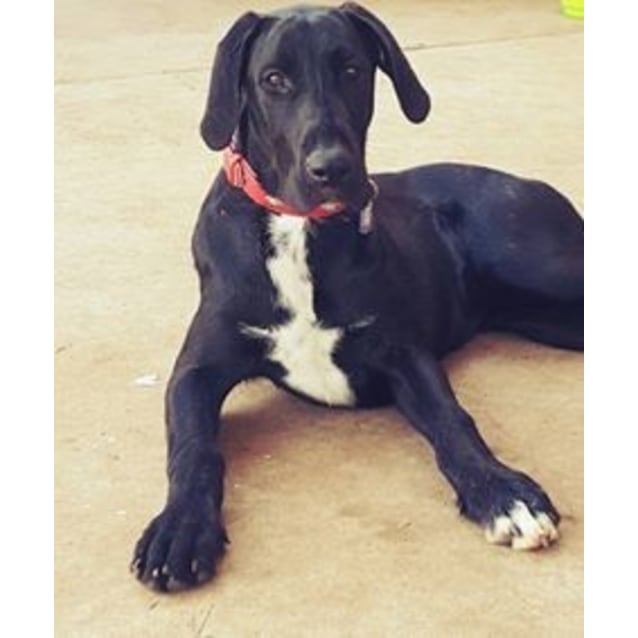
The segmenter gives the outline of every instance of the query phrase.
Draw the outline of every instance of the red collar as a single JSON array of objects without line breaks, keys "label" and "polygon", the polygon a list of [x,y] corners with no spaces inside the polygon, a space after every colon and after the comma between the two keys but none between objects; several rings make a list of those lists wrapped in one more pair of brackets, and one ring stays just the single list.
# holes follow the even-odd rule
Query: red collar
[{"label": "red collar", "polygon": [[258,178],[254,171],[243,155],[228,145],[223,152],[224,171],[227,179],[232,186],[242,189],[251,200],[260,206],[275,214],[316,219],[328,217],[342,212],[347,207],[341,202],[326,202],[305,213],[298,210],[266,192],[260,183]]}]

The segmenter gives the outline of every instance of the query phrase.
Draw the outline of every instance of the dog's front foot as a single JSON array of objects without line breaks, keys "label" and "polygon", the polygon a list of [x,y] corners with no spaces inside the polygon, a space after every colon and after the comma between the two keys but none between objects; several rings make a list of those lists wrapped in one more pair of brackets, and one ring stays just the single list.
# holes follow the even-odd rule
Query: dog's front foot
[{"label": "dog's front foot", "polygon": [[158,591],[175,591],[192,587],[209,580],[215,573],[217,563],[224,553],[225,545],[229,542],[223,525],[208,503],[202,503],[200,499],[183,499],[173,503],[169,503],[161,513],[153,519],[142,535],[135,548],[131,569],[141,582]]},{"label": "dog's front foot", "polygon": [[499,469],[486,472],[474,473],[459,492],[459,505],[462,514],[483,526],[487,540],[491,543],[511,546],[514,550],[534,550],[548,547],[559,538],[558,527],[560,516],[547,495],[538,484],[524,474],[506,469]]}]

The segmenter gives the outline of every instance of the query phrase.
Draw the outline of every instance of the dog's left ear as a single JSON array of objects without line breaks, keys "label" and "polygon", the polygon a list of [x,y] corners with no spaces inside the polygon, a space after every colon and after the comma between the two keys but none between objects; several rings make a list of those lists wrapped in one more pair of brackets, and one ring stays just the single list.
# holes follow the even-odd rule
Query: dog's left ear
[{"label": "dog's left ear", "polygon": [[402,109],[407,118],[413,122],[422,122],[427,116],[430,109],[430,100],[427,93],[420,83],[394,37],[385,25],[369,11],[354,2],[346,2],[339,9],[350,18],[358,28],[371,37],[378,51],[378,66],[389,76],[392,81]]},{"label": "dog's left ear", "polygon": [[202,137],[211,150],[219,150],[228,145],[239,122],[242,103],[242,94],[241,87],[243,70],[248,47],[251,39],[263,19],[255,13],[247,12],[238,19],[218,45],[211,75],[209,91],[205,113],[199,129]]}]

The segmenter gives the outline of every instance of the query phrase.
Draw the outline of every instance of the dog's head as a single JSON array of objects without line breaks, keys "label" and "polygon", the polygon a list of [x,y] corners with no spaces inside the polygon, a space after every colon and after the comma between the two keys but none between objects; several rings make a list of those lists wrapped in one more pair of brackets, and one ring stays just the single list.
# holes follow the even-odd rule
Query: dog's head
[{"label": "dog's head", "polygon": [[373,111],[374,75],[377,66],[391,78],[404,115],[413,122],[423,121],[431,108],[429,98],[389,30],[377,17],[352,2],[337,8],[298,8],[263,16],[250,12],[239,18],[218,46],[213,67],[206,110],[201,126],[202,136],[209,147],[217,151],[228,145],[237,130],[242,148],[258,165],[262,181],[271,192],[301,210],[307,210],[325,201],[340,200],[354,206],[362,206],[370,195],[364,156],[366,133]]}]

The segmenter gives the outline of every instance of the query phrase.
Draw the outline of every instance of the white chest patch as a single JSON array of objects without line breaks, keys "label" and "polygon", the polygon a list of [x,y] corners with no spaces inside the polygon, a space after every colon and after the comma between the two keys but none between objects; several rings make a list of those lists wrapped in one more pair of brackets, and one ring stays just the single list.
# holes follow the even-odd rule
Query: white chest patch
[{"label": "white chest patch", "polygon": [[354,404],[355,397],[345,374],[334,362],[332,356],[342,336],[341,329],[322,327],[315,314],[313,303],[313,284],[307,261],[307,233],[306,222],[301,218],[271,216],[269,230],[274,253],[267,261],[266,266],[278,295],[277,304],[290,313],[290,318],[285,324],[265,329],[246,325],[243,330],[246,335],[267,339],[270,346],[268,358],[284,367],[287,372],[283,380],[287,386],[317,400],[330,405],[350,406]]}]

